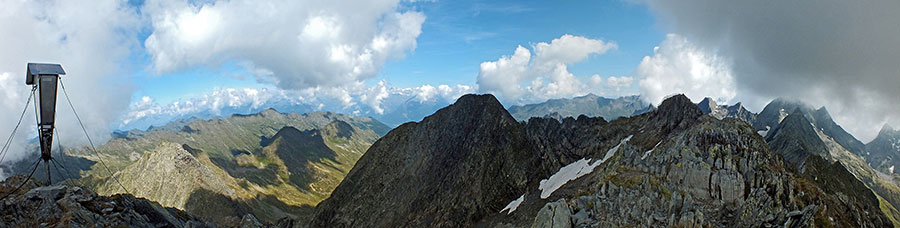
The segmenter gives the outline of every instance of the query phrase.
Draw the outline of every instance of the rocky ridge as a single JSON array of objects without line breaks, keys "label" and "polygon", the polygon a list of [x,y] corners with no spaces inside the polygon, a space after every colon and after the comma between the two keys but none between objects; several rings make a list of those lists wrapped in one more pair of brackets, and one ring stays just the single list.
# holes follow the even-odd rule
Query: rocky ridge
[{"label": "rocky ridge", "polygon": [[[560,121],[535,118],[518,124],[491,95],[465,95],[454,104],[417,123],[404,124],[391,132],[374,144],[330,197],[318,205],[311,226],[347,227],[365,224],[376,227],[537,226],[551,224],[555,227],[632,226],[733,226],[741,227],[782,226],[794,227],[821,226],[882,227],[891,223],[869,198],[851,197],[822,185],[833,183],[816,182],[816,178],[786,167],[780,155],[771,151],[765,141],[744,120],[711,118],[683,95],[671,97],[653,112],[608,122],[601,118],[567,118]],[[559,181],[558,177],[571,175],[561,172],[577,164],[586,165],[576,175]],[[845,171],[836,180],[851,183],[853,175]],[[814,166],[840,173],[840,169],[827,166]]]}]

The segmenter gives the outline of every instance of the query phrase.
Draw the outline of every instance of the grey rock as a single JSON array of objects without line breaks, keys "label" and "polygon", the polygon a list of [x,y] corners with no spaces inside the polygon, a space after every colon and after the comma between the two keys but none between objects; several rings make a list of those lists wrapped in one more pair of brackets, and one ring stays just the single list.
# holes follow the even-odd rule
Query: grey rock
[{"label": "grey rock", "polygon": [[561,199],[557,201],[548,203],[543,207],[540,210],[535,218],[531,228],[568,228],[572,227],[572,217],[571,210],[564,199]]}]

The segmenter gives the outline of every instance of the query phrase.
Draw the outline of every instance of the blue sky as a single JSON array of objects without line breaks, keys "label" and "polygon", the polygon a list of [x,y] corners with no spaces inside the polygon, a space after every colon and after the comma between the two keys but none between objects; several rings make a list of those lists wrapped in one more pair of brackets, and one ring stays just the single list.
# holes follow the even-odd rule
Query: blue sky
[{"label": "blue sky", "polygon": [[[514,1],[376,0],[319,1],[315,0],[98,0],[88,4],[75,0],[48,0],[44,1],[3,1],[0,15],[0,94],[6,95],[0,106],[9,110],[20,108],[28,91],[17,78],[26,62],[62,62],[75,103],[88,104],[83,117],[87,123],[115,128],[132,119],[157,117],[158,122],[197,113],[219,114],[236,106],[257,108],[274,103],[301,106],[309,110],[378,115],[412,97],[422,102],[451,101],[466,93],[493,93],[507,106],[594,93],[609,97],[637,94],[656,105],[665,97],[679,92],[696,101],[709,97],[726,104],[740,102],[756,113],[775,97],[797,98],[817,107],[826,106],[838,123],[862,139],[871,139],[885,123],[900,126],[900,106],[894,104],[898,96],[900,60],[900,29],[891,25],[900,24],[900,1],[728,2],[709,0]],[[11,127],[2,122],[15,122],[16,116],[0,114],[0,130]],[[96,131],[97,137],[108,135],[110,128]]]},{"label": "blue sky", "polygon": [[[413,87],[426,84],[437,85],[474,84],[479,71],[479,64],[485,61],[493,61],[502,56],[511,54],[518,45],[529,47],[536,42],[548,42],[565,34],[615,42],[619,48],[603,54],[590,56],[587,60],[571,65],[569,69],[576,77],[586,77],[596,74],[603,76],[626,76],[632,73],[642,57],[652,54],[653,47],[665,38],[665,34],[654,26],[655,20],[646,6],[622,1],[567,1],[557,2],[535,1],[484,1],[468,0],[404,3],[400,8],[424,13],[427,18],[423,24],[417,47],[403,58],[389,60],[375,78],[367,79],[365,83],[371,85],[383,79],[392,87]],[[157,74],[152,69],[151,57],[145,51],[139,51],[129,58],[134,71],[133,76],[137,89],[131,100],[136,101],[145,96],[153,97],[157,102],[166,103],[188,97],[198,96],[218,88],[273,88],[270,84],[259,83],[251,77],[225,76],[246,74],[247,70],[234,61],[219,65],[206,65],[194,66],[171,73]],[[142,43],[152,32],[145,28],[138,34]],[[636,87],[632,86],[623,93],[637,93]],[[144,2],[131,2],[139,6]]]}]

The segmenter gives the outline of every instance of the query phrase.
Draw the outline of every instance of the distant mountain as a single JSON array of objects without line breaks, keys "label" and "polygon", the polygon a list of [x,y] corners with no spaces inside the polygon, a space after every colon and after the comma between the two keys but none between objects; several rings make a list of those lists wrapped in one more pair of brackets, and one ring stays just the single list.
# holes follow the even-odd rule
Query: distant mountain
[{"label": "distant mountain", "polygon": [[816,127],[817,130],[820,130],[833,139],[844,148],[858,156],[864,156],[865,149],[865,145],[837,124],[834,121],[826,109],[822,107],[818,109],[814,109],[809,105],[799,101],[793,101],[779,98],[769,103],[758,116],[753,125],[756,130],[764,133],[779,125],[779,123],[791,113],[797,111]]},{"label": "distant mountain", "polygon": [[888,174],[892,174],[900,172],[897,168],[900,168],[900,131],[894,129],[890,126],[884,125],[874,140],[866,144],[866,149],[867,153],[866,159],[872,167],[880,171]]},{"label": "distant mountain", "polygon": [[260,112],[266,109],[275,109],[287,113],[298,113],[321,112],[325,111],[371,117],[389,126],[394,127],[406,122],[417,121],[439,109],[452,103],[442,96],[421,94],[402,91],[395,91],[384,98],[378,104],[380,111],[367,104],[360,103],[346,104],[338,102],[321,102],[318,106],[278,97],[270,98],[259,103],[247,102],[236,102],[223,104],[213,109],[202,107],[189,107],[185,108],[171,107],[158,107],[147,114],[142,113],[138,110],[132,110],[131,117],[118,126],[118,135],[134,129],[151,131],[160,128],[165,128],[169,125],[177,125],[187,123],[196,120],[211,120],[220,119],[232,115],[246,115]]},{"label": "distant mountain", "polygon": [[[211,219],[221,225],[237,224],[244,215],[251,214],[263,221],[274,222],[283,218],[302,219],[310,214],[313,207],[328,196],[371,144],[391,128],[373,119],[325,112],[304,114],[281,113],[273,109],[267,109],[255,114],[233,116],[224,119],[179,121],[145,131],[137,130],[122,133],[96,149],[114,174],[115,179],[111,178],[94,153],[84,148],[67,148],[64,155],[57,155],[68,169],[82,171],[69,174],[77,179],[68,182],[86,186],[102,195],[125,193],[119,182],[133,195],[158,202],[163,206],[177,208],[205,219]],[[70,163],[71,157],[89,162]],[[31,171],[19,168],[19,173]],[[17,167],[30,167],[31,163]]]},{"label": "distant mountain", "polygon": [[877,196],[856,191],[847,198],[847,189],[827,185],[841,183],[855,183],[853,175],[829,163],[815,162],[813,169],[839,173],[818,182],[815,175],[806,175],[785,167],[782,159],[771,152],[768,145],[746,122],[733,119],[720,120],[704,114],[698,106],[682,95],[669,98],[653,111],[608,122],[601,118],[581,117],[558,120],[533,118],[527,122],[517,122],[492,95],[465,95],[455,103],[416,123],[408,123],[394,129],[373,145],[330,196],[316,207],[310,227],[466,227],[611,227],[634,226],[661,227],[683,226],[744,227],[782,226],[793,227],[822,226],[855,227],[888,227],[892,223],[879,207]]},{"label": "distant mountain", "polygon": [[[895,225],[900,224],[900,214],[897,210],[900,206],[900,184],[892,178],[877,172],[865,161],[869,158],[858,149],[860,142],[833,121],[824,107],[814,110],[808,105],[802,102],[777,99],[768,105],[760,115],[754,126],[766,126],[768,130],[766,138],[773,152],[782,155],[787,163],[803,175],[810,177],[815,181],[826,187],[826,192],[839,192],[866,201],[877,202],[883,213],[890,217]],[[840,176],[854,177],[855,181],[839,180],[833,179]],[[768,125],[777,120],[777,126],[773,128]],[[785,110],[792,110],[790,114],[784,115]],[[869,192],[874,192],[874,196],[869,196]]]},{"label": "distant mountain", "polygon": [[385,101],[385,109],[383,113],[380,114],[376,113],[370,115],[374,118],[392,127],[395,127],[407,122],[416,121],[421,121],[424,117],[433,113],[439,109],[451,104],[452,101],[448,101],[440,97],[431,98],[426,100],[418,97],[403,97],[395,96],[393,101],[389,100]]},{"label": "distant mountain", "polygon": [[789,165],[795,169],[801,169],[809,156],[815,155],[830,160],[831,157],[825,144],[819,137],[814,127],[803,115],[799,110],[796,110],[783,119],[780,124],[767,135],[766,140],[769,144],[772,151],[781,154]]},{"label": "distant mountain", "polygon": [[[810,106],[797,100],[790,100],[779,98],[769,102],[758,115],[756,121],[752,122],[754,129],[762,133],[766,133],[778,126],[780,122],[790,114],[797,110],[810,121],[814,121],[812,114],[815,110]],[[762,135],[766,136],[767,134]]]},{"label": "distant mountain", "polygon": [[756,121],[756,114],[751,112],[744,108],[740,102],[730,106],[726,105],[718,105],[715,101],[708,97],[706,97],[697,105],[703,112],[719,119],[728,118],[735,118],[743,120],[748,123],[752,123]]},{"label": "distant mountain", "polygon": [[589,117],[602,117],[607,120],[613,120],[620,117],[627,117],[644,113],[652,109],[652,105],[644,101],[638,96],[627,96],[614,99],[606,98],[591,94],[583,96],[571,98],[553,99],[540,103],[509,107],[509,112],[516,120],[525,121],[532,117],[557,116],[562,118],[567,117],[577,117],[580,115],[585,115]]}]

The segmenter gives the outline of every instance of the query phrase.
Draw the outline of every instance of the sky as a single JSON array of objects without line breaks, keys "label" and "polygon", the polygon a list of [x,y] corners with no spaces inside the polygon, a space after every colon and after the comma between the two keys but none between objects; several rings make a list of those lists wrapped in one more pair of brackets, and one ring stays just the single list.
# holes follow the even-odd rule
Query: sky
[{"label": "sky", "polygon": [[[112,131],[130,127],[135,120],[157,117],[162,120],[187,113],[226,115],[237,107],[263,107],[277,102],[322,111],[382,115],[403,96],[426,102],[433,100],[451,101],[465,93],[493,93],[507,106],[541,102],[553,98],[568,98],[592,93],[608,97],[638,94],[656,105],[667,96],[682,92],[696,102],[707,96],[727,105],[739,102],[757,113],[771,100],[778,97],[796,99],[827,108],[839,124],[866,143],[886,124],[900,126],[900,105],[895,104],[900,91],[900,44],[900,1],[846,2],[842,1],[740,2],[704,0],[677,1],[637,0],[584,1],[374,0],[358,1],[284,0],[259,1],[99,0],[88,4],[72,0],[23,1],[0,0],[0,107],[7,111],[0,113],[0,133],[11,132],[30,92],[22,83],[26,62],[60,62],[68,73],[62,78],[92,137],[104,141]],[[60,128],[73,131],[59,133],[62,142],[85,143],[73,130],[79,128],[72,113],[62,110],[58,115]],[[28,127],[15,137],[23,141],[35,132]]]}]

